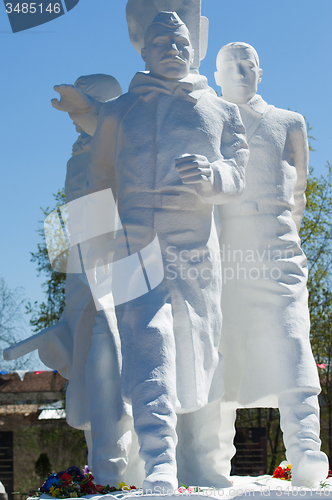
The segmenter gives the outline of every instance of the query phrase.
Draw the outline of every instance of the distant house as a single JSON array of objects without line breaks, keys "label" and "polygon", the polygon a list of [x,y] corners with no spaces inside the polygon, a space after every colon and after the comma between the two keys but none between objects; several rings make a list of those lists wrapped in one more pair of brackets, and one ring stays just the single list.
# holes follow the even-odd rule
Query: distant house
[{"label": "distant house", "polygon": [[[13,373],[0,374],[0,480],[5,487],[8,494],[9,500],[12,500],[12,494],[18,487],[22,490],[22,481],[26,486],[24,493],[27,493],[33,484],[39,485],[40,480],[34,473],[34,464],[43,448],[43,440],[40,436],[40,432],[45,434],[46,426],[57,425],[68,426],[65,422],[64,398],[67,381],[58,373],[53,371],[33,372],[19,372]],[[44,421],[38,418],[45,416]],[[28,479],[23,478],[28,474]]]}]

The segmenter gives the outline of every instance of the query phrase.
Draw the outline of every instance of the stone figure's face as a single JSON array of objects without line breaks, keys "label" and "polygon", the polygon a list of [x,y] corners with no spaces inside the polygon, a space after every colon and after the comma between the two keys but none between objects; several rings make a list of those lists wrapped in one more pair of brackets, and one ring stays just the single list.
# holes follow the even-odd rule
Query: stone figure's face
[{"label": "stone figure's face", "polygon": [[147,69],[156,76],[164,79],[175,80],[180,80],[189,74],[190,66],[193,55],[193,51],[188,30],[184,24],[173,30],[166,26],[160,24],[156,24],[151,26],[149,35],[146,43],[146,47],[142,49],[142,58],[147,64]]},{"label": "stone figure's face", "polygon": [[257,64],[254,53],[250,48],[235,47],[224,49],[219,53],[217,63],[217,70],[215,74],[216,83],[221,86],[223,97],[227,100],[234,103],[239,104],[248,102],[257,92],[257,84],[261,81],[262,71]]}]

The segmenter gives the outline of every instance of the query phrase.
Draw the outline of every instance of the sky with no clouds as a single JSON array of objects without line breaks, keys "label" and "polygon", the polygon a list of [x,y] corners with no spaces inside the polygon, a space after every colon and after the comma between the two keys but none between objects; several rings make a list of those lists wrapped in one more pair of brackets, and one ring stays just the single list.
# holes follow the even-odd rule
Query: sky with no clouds
[{"label": "sky with no clouds", "polygon": [[[0,164],[1,168],[0,205],[1,215],[0,276],[4,277],[10,288],[24,287],[26,299],[33,301],[44,299],[41,285],[44,277],[37,277],[34,263],[30,262],[30,251],[36,251],[40,238],[36,232],[42,217],[41,207],[54,206],[52,194],[64,186],[67,162],[71,154],[71,148],[77,137],[74,126],[66,114],[53,109],[49,101],[58,95],[53,91],[54,84],[73,83],[79,76],[96,73],[110,74],[118,80],[125,93],[135,72],[144,69],[143,61],[130,43],[125,16],[126,0],[80,0],[77,6],[63,16],[39,27],[13,34],[3,4],[0,5],[0,30],[1,52],[0,56],[1,144]],[[214,89],[220,91],[214,81],[216,55],[221,46],[232,41],[244,41],[254,46],[260,56],[263,78],[258,91],[269,104],[296,111],[304,115],[312,128],[311,133],[316,139],[312,144],[316,151],[311,153],[310,162],[317,176],[324,175],[326,162],[332,159],[331,145],[332,141],[331,57],[332,49],[330,26],[332,15],[332,1],[327,0],[202,0],[202,15],[208,17],[210,22],[208,51],[200,69]]]}]

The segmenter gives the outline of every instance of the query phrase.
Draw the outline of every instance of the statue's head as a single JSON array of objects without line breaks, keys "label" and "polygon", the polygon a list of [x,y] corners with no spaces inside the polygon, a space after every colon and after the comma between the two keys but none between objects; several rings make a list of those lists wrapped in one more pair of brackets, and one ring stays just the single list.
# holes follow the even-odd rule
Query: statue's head
[{"label": "statue's head", "polygon": [[147,69],[154,75],[160,78],[171,80],[180,80],[189,74],[190,67],[193,57],[193,50],[189,32],[186,26],[175,12],[159,12],[147,29],[144,41],[144,47],[141,52],[142,57],[146,64]]},{"label": "statue's head", "polygon": [[117,80],[113,77],[109,75],[101,74],[93,74],[79,77],[75,82],[75,86],[80,88],[87,94],[91,96],[97,100],[97,101],[104,102],[111,99],[116,97],[122,94],[121,88]]},{"label": "statue's head", "polygon": [[[118,96],[122,94],[122,91],[120,85],[117,80],[113,77],[109,75],[103,74],[93,74],[89,75],[81,76],[75,81],[75,86],[81,89],[87,94],[91,96],[98,101],[103,102],[109,100]],[[83,133],[83,137],[89,135],[85,133],[82,128],[77,125],[74,120],[75,125],[77,133]]]},{"label": "statue's head", "polygon": [[238,104],[246,103],[256,94],[258,83],[260,83],[262,76],[262,70],[259,66],[259,59],[256,51],[250,44],[239,42],[234,42],[226,45],[221,48],[217,56],[217,70],[215,73],[215,80],[217,85],[221,86],[222,94],[223,98],[231,102]]}]

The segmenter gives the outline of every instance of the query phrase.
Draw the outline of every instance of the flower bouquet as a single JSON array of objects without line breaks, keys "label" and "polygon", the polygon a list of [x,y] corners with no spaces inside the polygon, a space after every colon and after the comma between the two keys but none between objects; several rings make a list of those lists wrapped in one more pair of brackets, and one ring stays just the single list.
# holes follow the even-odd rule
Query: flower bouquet
[{"label": "flower bouquet", "polygon": [[290,464],[286,465],[283,463],[281,463],[275,470],[273,473],[272,477],[288,481],[291,481],[291,466]]},{"label": "flower bouquet", "polygon": [[108,486],[99,485],[94,482],[94,478],[87,466],[85,467],[83,473],[78,466],[70,466],[67,470],[58,472],[57,474],[54,473],[49,475],[43,484],[33,496],[39,496],[46,493],[56,498],[76,498],[92,494],[106,494],[118,491],[125,491],[136,490],[136,486],[128,486],[123,482],[118,484],[118,487],[106,485]]}]

